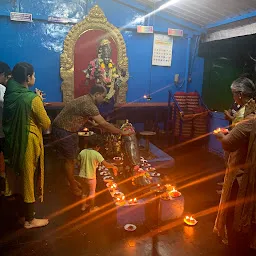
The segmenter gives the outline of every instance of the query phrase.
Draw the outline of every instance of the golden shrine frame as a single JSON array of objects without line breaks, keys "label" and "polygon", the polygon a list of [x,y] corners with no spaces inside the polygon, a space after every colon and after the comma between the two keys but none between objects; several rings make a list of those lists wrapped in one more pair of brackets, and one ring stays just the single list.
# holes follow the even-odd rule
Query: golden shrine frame
[{"label": "golden shrine frame", "polygon": [[76,42],[80,36],[90,30],[102,30],[106,32],[106,37],[111,37],[116,44],[117,50],[117,67],[126,71],[125,77],[121,77],[122,83],[116,96],[116,104],[121,104],[126,102],[127,82],[129,78],[128,65],[128,59],[126,53],[126,46],[123,37],[118,28],[108,22],[103,12],[99,6],[95,5],[90,11],[88,15],[85,19],[80,22],[72,27],[65,39],[63,53],[61,54],[60,65],[60,74],[63,81],[61,87],[63,95],[63,102],[66,103],[74,99],[74,51]]}]

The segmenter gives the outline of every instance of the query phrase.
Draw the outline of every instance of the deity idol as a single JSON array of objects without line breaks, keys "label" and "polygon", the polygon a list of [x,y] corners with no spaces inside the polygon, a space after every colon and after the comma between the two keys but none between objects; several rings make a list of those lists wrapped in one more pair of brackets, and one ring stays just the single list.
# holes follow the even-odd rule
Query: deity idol
[{"label": "deity idol", "polygon": [[122,82],[120,78],[126,76],[125,71],[120,71],[120,76],[117,68],[113,62],[111,58],[112,53],[111,44],[109,40],[107,39],[103,39],[100,43],[98,50],[98,57],[90,62],[87,69],[82,71],[84,72],[86,76],[87,83],[88,85],[88,80],[95,80],[96,83],[104,85],[108,89],[108,93],[106,97],[107,101],[111,99],[115,94],[116,91],[121,85]]}]

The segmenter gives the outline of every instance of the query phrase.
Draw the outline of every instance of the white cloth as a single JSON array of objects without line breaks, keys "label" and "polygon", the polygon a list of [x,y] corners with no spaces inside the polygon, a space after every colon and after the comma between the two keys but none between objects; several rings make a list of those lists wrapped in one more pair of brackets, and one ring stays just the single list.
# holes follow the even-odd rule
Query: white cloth
[{"label": "white cloth", "polygon": [[4,136],[4,134],[2,124],[3,108],[4,100],[4,96],[6,89],[6,87],[4,85],[0,84],[0,138],[3,138]]}]

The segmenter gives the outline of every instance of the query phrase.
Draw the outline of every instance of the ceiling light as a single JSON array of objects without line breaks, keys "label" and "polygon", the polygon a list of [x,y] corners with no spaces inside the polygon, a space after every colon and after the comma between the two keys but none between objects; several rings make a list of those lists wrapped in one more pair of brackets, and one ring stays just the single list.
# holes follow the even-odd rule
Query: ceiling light
[{"label": "ceiling light", "polygon": [[158,11],[162,10],[170,6],[171,5],[172,5],[180,1],[181,0],[171,0],[167,2],[159,7],[157,10]]}]

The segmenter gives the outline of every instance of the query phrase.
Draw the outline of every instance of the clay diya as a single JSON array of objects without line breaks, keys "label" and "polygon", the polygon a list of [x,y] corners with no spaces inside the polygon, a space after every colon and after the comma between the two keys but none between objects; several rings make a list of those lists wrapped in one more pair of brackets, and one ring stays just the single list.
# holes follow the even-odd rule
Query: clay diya
[{"label": "clay diya", "polygon": [[213,133],[213,134],[217,134],[221,132],[225,134],[227,134],[229,132],[228,129],[224,128],[218,128],[214,130]]},{"label": "clay diya", "polygon": [[[125,198],[124,194],[122,197],[117,197],[116,199],[116,203],[114,203],[118,206],[122,206],[126,204]],[[120,191],[119,193],[121,193]]]},{"label": "clay diya", "polygon": [[184,223],[185,223],[190,226],[194,226],[199,222],[191,216],[189,217],[190,216],[186,216],[184,219]]},{"label": "clay diya", "polygon": [[181,193],[174,188],[172,188],[172,189],[169,193],[172,198],[180,197],[181,195]]},{"label": "clay diya", "polygon": [[130,204],[136,204],[137,203],[137,199],[135,198],[133,199],[131,199],[127,202]]}]

